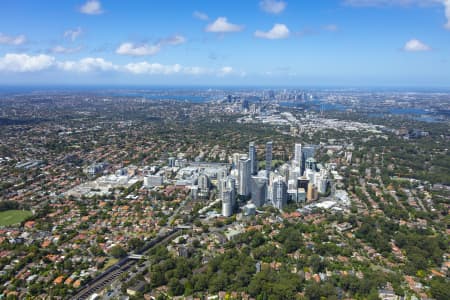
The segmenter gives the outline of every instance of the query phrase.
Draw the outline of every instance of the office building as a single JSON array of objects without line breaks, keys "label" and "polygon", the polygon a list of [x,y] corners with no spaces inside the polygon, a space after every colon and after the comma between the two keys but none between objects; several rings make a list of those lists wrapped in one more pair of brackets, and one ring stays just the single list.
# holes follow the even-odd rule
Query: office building
[{"label": "office building", "polygon": [[312,157],[308,158],[307,157],[305,164],[305,168],[308,169],[309,169],[315,172],[317,171],[317,164],[316,160]]},{"label": "office building", "polygon": [[251,170],[251,175],[255,175],[258,171],[258,165],[256,149],[255,145],[252,141],[249,145],[249,157],[251,164],[250,168]]},{"label": "office building", "polygon": [[315,173],[317,174],[315,183],[318,189],[318,192],[321,194],[325,194],[327,190],[328,184],[329,184],[328,173],[326,169],[321,169],[319,173]]},{"label": "office building", "polygon": [[309,202],[314,201],[318,199],[318,195],[316,186],[311,182],[308,185],[308,189],[306,195],[306,200]]},{"label": "office building", "polygon": [[273,206],[281,210],[287,203],[287,186],[282,177],[277,177],[274,181],[272,185],[272,200]]},{"label": "office building", "polygon": [[293,202],[298,203],[298,197],[297,190],[289,190],[288,188],[287,192],[288,200],[289,201]]},{"label": "office building", "polygon": [[291,166],[289,164],[285,163],[278,169],[279,175],[281,175],[286,183],[289,179],[289,176],[291,168]]},{"label": "office building", "polygon": [[191,185],[190,192],[191,196],[193,200],[197,200],[199,196],[198,186],[194,186],[196,185],[192,186]]},{"label": "office building", "polygon": [[302,162],[302,144],[295,144],[294,151],[294,165],[300,167]]},{"label": "office building", "polygon": [[244,155],[240,153],[233,153],[232,156],[232,165],[234,168],[238,168],[240,158]]},{"label": "office building", "polygon": [[233,177],[229,176],[221,181],[219,185],[220,187],[221,185],[221,190],[220,197],[222,201],[222,215],[226,217],[228,217],[232,215],[236,205],[236,200],[235,202],[236,195],[235,184],[235,180]]},{"label": "office building", "polygon": [[217,173],[216,177],[218,182],[226,178],[228,174],[228,172],[227,168],[220,168]]},{"label": "office building", "polygon": [[299,188],[297,191],[297,203],[304,203],[306,200],[306,190],[303,188]]},{"label": "office building", "polygon": [[266,158],[266,172],[268,178],[269,176],[271,171],[272,163],[272,153],[273,145],[272,141],[266,143],[266,154],[265,152]]},{"label": "office building", "polygon": [[157,186],[161,186],[163,183],[163,177],[159,175],[150,175],[144,177],[144,184],[143,182],[144,187],[149,188],[151,188]]},{"label": "office building", "polygon": [[168,166],[171,167],[175,167],[176,158],[174,157],[169,157],[168,160]]},{"label": "office building", "polygon": [[250,171],[251,164],[251,160],[246,157],[242,157],[239,161],[238,176],[238,180],[239,186],[238,195],[241,197],[246,197],[250,196],[250,176],[251,170]]},{"label": "office building", "polygon": [[315,154],[315,148],[313,145],[309,145],[307,146],[303,146],[302,149],[302,153],[301,168],[301,172],[302,176],[306,168],[306,161],[310,158],[314,158]]},{"label": "office building", "polygon": [[305,193],[308,189],[308,185],[309,181],[308,179],[304,177],[300,177],[299,179],[298,177],[298,188],[301,188],[305,190]]},{"label": "office building", "polygon": [[314,183],[314,179],[316,172],[312,171],[314,170],[309,169],[305,169],[304,176],[302,176],[306,178],[310,181],[308,182]]},{"label": "office building", "polygon": [[221,195],[223,195],[222,202],[222,214],[224,217],[228,217],[232,216],[233,212],[233,196],[231,191],[227,190]]},{"label": "office building", "polygon": [[266,177],[260,177],[254,176],[252,177],[251,178],[251,199],[253,203],[254,203],[256,207],[261,207],[266,203],[267,197],[267,183],[268,181]]},{"label": "office building", "polygon": [[207,175],[205,174],[201,174],[198,178],[198,186],[201,191],[209,191],[209,179]]},{"label": "office building", "polygon": [[289,173],[289,180],[297,180],[300,176],[301,178],[300,170],[299,166],[294,168],[290,168]]}]

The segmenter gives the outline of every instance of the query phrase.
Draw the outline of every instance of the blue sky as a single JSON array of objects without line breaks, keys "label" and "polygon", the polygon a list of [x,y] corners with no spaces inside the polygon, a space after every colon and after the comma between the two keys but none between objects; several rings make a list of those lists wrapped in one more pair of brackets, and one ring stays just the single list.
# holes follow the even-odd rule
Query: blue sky
[{"label": "blue sky", "polygon": [[450,0],[226,0],[162,0],[158,1],[118,0],[2,0],[0,14],[0,85],[263,85],[286,86],[450,86]]}]

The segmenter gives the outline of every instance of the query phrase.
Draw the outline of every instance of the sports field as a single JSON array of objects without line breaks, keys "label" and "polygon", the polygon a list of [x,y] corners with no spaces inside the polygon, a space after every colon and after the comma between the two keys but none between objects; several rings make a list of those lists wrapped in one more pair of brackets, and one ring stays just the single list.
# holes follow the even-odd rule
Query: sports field
[{"label": "sports field", "polygon": [[6,211],[0,212],[0,226],[8,226],[17,224],[23,221],[29,217],[33,215],[30,211],[18,210],[8,210]]}]

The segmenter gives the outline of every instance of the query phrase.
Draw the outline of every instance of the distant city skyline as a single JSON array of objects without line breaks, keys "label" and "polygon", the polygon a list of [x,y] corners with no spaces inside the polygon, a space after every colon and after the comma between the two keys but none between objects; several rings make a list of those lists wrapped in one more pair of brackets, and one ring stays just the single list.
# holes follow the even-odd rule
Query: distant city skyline
[{"label": "distant city skyline", "polygon": [[81,0],[58,1],[4,0],[0,13],[0,85],[166,85],[197,86],[201,85],[262,86],[381,86],[450,87],[450,0],[337,0],[309,1],[275,0],[223,1],[127,1]]}]

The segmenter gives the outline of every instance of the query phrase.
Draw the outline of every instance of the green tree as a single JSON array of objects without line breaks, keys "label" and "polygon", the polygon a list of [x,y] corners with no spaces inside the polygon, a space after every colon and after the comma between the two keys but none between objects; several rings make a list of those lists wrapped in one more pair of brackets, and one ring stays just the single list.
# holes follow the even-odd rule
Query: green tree
[{"label": "green tree", "polygon": [[169,282],[168,286],[169,288],[169,294],[173,296],[178,296],[183,294],[184,292],[184,287],[180,282],[180,281],[175,278],[172,278]]},{"label": "green tree", "polygon": [[113,246],[110,250],[110,255],[116,258],[122,258],[126,256],[127,254],[127,252],[119,245],[115,245],[117,246]]},{"label": "green tree", "polygon": [[447,279],[434,277],[431,281],[430,284],[430,292],[433,297],[437,300],[446,300],[450,299],[450,295],[449,282]]}]

